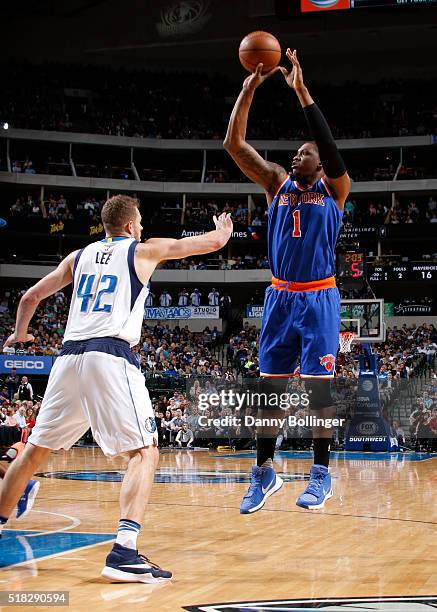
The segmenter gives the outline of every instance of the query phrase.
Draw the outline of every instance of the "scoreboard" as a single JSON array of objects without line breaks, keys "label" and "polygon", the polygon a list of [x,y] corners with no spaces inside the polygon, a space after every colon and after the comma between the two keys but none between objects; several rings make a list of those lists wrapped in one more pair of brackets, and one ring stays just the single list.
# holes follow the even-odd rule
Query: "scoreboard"
[{"label": "scoreboard", "polygon": [[365,279],[371,282],[382,282],[407,281],[419,283],[437,283],[437,263],[426,263],[404,262],[385,264],[366,263],[366,256],[364,251],[358,250],[349,251],[337,251],[336,260],[336,275],[339,280],[349,282],[361,282]]},{"label": "scoreboard", "polygon": [[437,282],[437,263],[423,264],[419,263],[408,262],[400,264],[380,265],[367,265],[367,277],[370,282],[397,281]]},{"label": "scoreboard", "polygon": [[347,10],[361,8],[371,8],[384,7],[388,8],[395,7],[409,7],[413,6],[417,7],[422,6],[437,6],[437,0],[301,0],[301,12],[313,12],[343,10]]},{"label": "scoreboard", "polygon": [[362,280],[365,276],[365,253],[356,251],[349,251],[345,252],[341,252],[337,253],[337,278],[349,281],[358,280]]}]

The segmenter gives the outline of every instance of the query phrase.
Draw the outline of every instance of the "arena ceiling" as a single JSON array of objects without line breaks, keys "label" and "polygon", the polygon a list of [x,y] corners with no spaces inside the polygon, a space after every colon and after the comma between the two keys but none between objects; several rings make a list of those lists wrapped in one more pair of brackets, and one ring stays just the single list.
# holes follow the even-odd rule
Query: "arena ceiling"
[{"label": "arena ceiling", "polygon": [[296,9],[299,0],[161,0],[21,0],[19,10],[11,3],[2,8],[4,26],[0,45],[2,58],[25,58],[35,62],[47,60],[98,63],[136,67],[239,71],[237,52],[239,40],[251,30],[264,29],[277,35],[282,45],[298,48],[312,70],[316,69],[334,79],[340,71],[344,79],[362,74],[366,80],[374,70],[376,79],[386,76],[388,65],[394,77],[413,72],[416,76],[436,76],[437,9],[430,7],[411,9],[382,9],[354,11],[357,15],[341,12],[299,15]]}]

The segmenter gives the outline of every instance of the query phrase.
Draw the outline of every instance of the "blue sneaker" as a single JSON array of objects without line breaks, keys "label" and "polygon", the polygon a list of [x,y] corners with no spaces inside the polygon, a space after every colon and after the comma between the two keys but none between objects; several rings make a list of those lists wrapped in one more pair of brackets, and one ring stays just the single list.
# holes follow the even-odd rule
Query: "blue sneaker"
[{"label": "blue sneaker", "polygon": [[115,582],[132,582],[155,583],[163,582],[172,578],[172,573],[162,569],[136,550],[115,543],[112,550],[106,558],[106,563],[101,575]]},{"label": "blue sneaker", "polygon": [[21,520],[29,513],[33,506],[38,492],[40,487],[40,481],[30,480],[28,483],[24,492],[17,504],[16,518]]},{"label": "blue sneaker", "polygon": [[244,497],[240,509],[240,514],[246,514],[253,513],[261,509],[264,505],[267,498],[280,489],[283,484],[283,480],[278,476],[276,474],[273,468],[264,468],[256,466],[252,466],[252,473],[251,482],[247,493]]},{"label": "blue sneaker", "polygon": [[327,499],[331,498],[333,494],[331,478],[327,467],[320,465],[312,465],[310,472],[310,480],[307,487],[304,492],[300,495],[296,501],[296,505],[306,509],[318,509],[323,507]]}]

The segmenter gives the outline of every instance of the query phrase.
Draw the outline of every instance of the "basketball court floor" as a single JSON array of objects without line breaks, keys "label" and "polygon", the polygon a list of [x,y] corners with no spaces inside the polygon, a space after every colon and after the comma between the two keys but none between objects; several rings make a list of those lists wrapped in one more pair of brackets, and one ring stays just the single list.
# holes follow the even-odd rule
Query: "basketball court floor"
[{"label": "basketball court floor", "polygon": [[33,511],[23,522],[10,522],[0,543],[0,591],[68,590],[70,610],[119,610],[125,607],[156,611],[199,610],[330,610],[430,610],[437,607],[437,457],[428,454],[334,453],[332,464],[335,494],[323,510],[309,512],[295,506],[295,498],[305,485],[311,462],[310,453],[285,452],[277,454],[276,468],[286,481],[282,490],[270,498],[265,509],[251,516],[239,515],[239,504],[248,486],[248,476],[253,460],[252,452],[226,455],[215,452],[162,451],[160,464],[139,541],[141,551],[163,567],[173,570],[174,580],[164,585],[110,584],[99,576],[118,521],[118,497],[124,461],[106,459],[98,448],[76,448],[69,452],[53,453],[40,472],[41,489]]}]

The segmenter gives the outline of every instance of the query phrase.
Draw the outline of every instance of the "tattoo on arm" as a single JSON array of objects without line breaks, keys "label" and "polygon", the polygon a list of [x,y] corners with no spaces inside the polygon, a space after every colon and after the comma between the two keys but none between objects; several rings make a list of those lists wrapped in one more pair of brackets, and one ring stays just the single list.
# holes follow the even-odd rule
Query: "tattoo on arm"
[{"label": "tattoo on arm", "polygon": [[286,172],[284,168],[277,164],[264,160],[253,147],[245,143],[245,146],[240,148],[235,151],[231,152],[232,157],[245,175],[250,179],[264,188],[266,192],[270,193],[274,192],[280,183],[286,176]]}]

